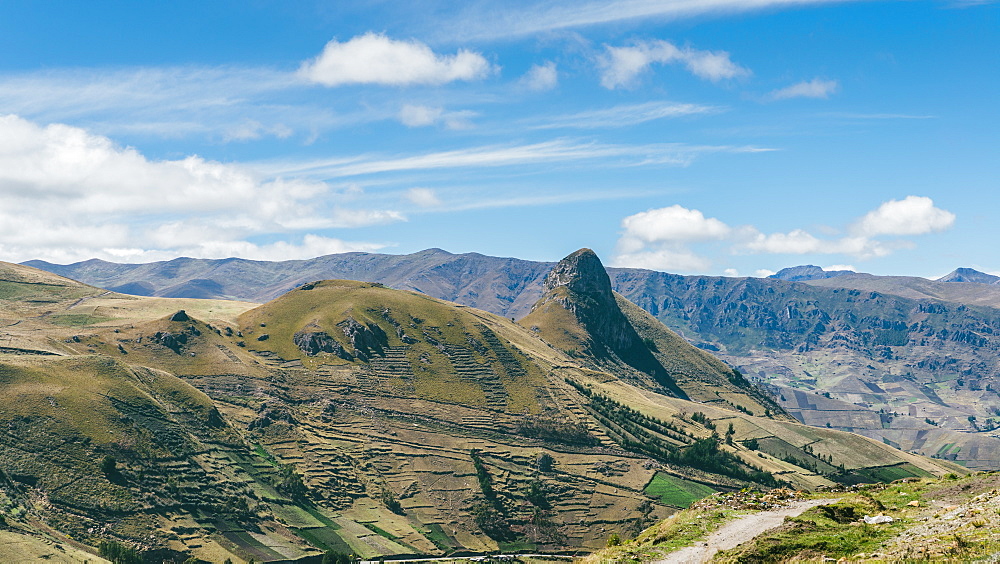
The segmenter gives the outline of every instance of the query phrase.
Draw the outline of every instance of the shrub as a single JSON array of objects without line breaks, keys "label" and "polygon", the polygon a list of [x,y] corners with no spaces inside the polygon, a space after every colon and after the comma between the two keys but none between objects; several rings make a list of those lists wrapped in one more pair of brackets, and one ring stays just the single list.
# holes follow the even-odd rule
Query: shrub
[{"label": "shrub", "polygon": [[99,545],[99,555],[115,564],[143,564],[144,560],[140,552],[134,548],[128,546],[113,540],[102,540]]}]

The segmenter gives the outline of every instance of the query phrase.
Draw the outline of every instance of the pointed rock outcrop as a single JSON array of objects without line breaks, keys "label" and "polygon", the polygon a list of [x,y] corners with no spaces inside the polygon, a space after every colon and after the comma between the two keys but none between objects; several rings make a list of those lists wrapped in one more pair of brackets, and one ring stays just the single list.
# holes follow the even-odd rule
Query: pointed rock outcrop
[{"label": "pointed rock outcrop", "polygon": [[601,261],[592,250],[583,248],[561,260],[547,276],[544,283],[544,294],[521,323],[537,332],[544,340],[573,356],[589,357],[599,364],[625,365],[644,374],[675,396],[685,398],[686,394],[678,387],[620,309],[608,275]]}]

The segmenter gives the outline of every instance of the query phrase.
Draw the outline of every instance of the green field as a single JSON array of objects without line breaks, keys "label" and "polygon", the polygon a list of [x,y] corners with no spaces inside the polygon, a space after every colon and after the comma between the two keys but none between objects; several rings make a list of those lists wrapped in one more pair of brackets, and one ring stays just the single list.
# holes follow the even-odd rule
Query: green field
[{"label": "green field", "polygon": [[696,501],[717,492],[708,486],[661,473],[657,473],[643,491],[648,495],[659,498],[662,503],[680,508],[686,508]]}]

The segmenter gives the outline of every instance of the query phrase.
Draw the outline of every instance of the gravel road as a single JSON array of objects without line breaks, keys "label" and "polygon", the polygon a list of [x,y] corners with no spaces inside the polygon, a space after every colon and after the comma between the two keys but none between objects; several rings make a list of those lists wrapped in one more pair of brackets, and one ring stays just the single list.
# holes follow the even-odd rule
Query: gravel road
[{"label": "gravel road", "polygon": [[693,546],[683,548],[667,555],[665,559],[655,561],[654,564],[691,564],[708,562],[717,552],[735,547],[754,538],[764,532],[782,524],[785,517],[797,516],[809,509],[817,506],[832,503],[837,499],[819,499],[793,502],[787,506],[779,509],[761,512],[741,517],[725,525],[710,535],[707,540],[698,542]]}]

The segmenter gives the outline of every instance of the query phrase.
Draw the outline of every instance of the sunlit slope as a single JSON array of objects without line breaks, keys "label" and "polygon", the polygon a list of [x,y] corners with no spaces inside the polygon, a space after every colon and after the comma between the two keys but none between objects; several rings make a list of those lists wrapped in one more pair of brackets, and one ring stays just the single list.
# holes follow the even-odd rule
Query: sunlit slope
[{"label": "sunlit slope", "polygon": [[507,338],[483,322],[483,312],[473,316],[469,309],[411,292],[392,290],[379,285],[345,281],[324,281],[305,285],[241,316],[238,321],[247,349],[267,357],[273,355],[285,362],[298,361],[304,366],[313,368],[320,365],[351,366],[364,370],[382,368],[399,376],[388,384],[396,394],[518,412],[539,412],[535,391],[545,383],[541,367],[509,342]]},{"label": "sunlit slope", "polygon": [[671,377],[690,399],[697,402],[715,404],[719,407],[741,410],[752,415],[772,414],[781,419],[784,410],[761,389],[746,380],[740,373],[709,353],[693,346],[643,309],[616,293],[615,296],[618,306],[657,359]]},{"label": "sunlit slope", "polygon": [[[210,520],[228,505],[242,509],[244,522],[255,522],[258,528],[273,517],[259,517],[241,500],[252,494],[254,479],[217,449],[241,448],[239,436],[226,424],[208,396],[170,374],[154,369],[132,367],[105,356],[46,357],[26,355],[0,356],[0,423],[6,431],[0,437],[0,467],[7,480],[1,489],[9,507],[30,507],[31,492],[44,492],[46,505],[7,514],[7,519],[20,528],[31,531],[39,519],[68,537],[92,546],[109,539],[155,548],[162,557],[174,557],[196,549],[203,554],[235,555],[230,550],[207,538],[196,545],[177,538],[175,527],[193,523],[191,507],[201,507],[196,513]],[[312,550],[308,545],[299,548],[299,555]]]},{"label": "sunlit slope", "polygon": [[[749,464],[767,472],[797,488],[810,489],[835,483],[876,482],[914,476],[941,475],[948,472],[966,472],[961,467],[952,463],[907,453],[866,437],[831,429],[813,427],[772,418],[750,416],[745,413],[686,401],[657,394],[611,379],[595,378],[593,374],[586,374],[577,382],[593,397],[599,396],[628,407],[641,414],[674,424],[684,423],[693,435],[702,437],[719,436],[725,443],[720,448],[736,455]],[[712,424],[706,426],[695,413],[699,413]],[[731,440],[725,440],[731,426]]]}]

